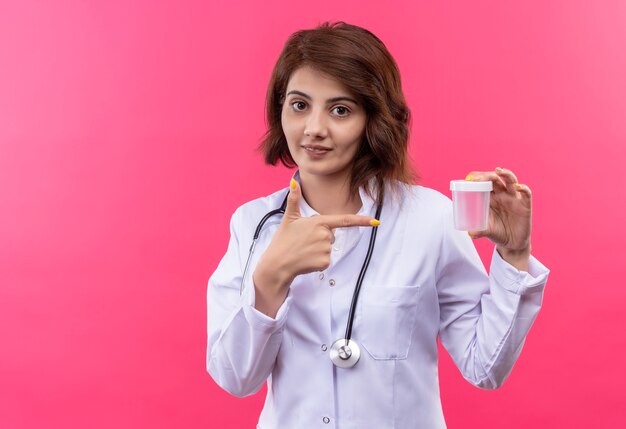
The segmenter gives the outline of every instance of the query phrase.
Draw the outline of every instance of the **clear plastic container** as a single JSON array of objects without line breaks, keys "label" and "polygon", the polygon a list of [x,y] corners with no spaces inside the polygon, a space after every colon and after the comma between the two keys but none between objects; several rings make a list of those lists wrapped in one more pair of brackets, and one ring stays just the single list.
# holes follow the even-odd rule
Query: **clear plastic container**
[{"label": "clear plastic container", "polygon": [[450,190],[452,191],[453,209],[455,228],[459,230],[472,231],[480,231],[488,228],[488,221],[490,201],[490,194],[493,188],[493,183],[490,181],[477,181],[455,180],[450,182]]}]

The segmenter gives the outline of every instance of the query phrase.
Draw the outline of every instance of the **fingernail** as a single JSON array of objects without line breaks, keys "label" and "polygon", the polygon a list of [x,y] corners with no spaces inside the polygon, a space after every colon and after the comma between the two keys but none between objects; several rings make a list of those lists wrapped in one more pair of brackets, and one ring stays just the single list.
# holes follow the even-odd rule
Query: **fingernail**
[{"label": "fingernail", "polygon": [[467,230],[467,233],[470,238],[474,238],[469,230],[468,232]]},{"label": "fingernail", "polygon": [[517,188],[519,189],[523,187],[523,185],[519,183],[517,183],[515,184],[516,188]]},{"label": "fingernail", "polygon": [[380,221],[376,219],[372,219],[370,222],[370,225],[376,227],[380,225],[381,223]]},{"label": "fingernail", "polygon": [[500,167],[496,167],[495,171],[496,170],[498,172],[502,172],[503,170],[504,169]]},{"label": "fingernail", "polygon": [[290,188],[293,190],[295,190],[297,185],[297,182],[292,177],[290,184]]},{"label": "fingernail", "polygon": [[471,181],[473,179],[471,174],[468,174],[465,179],[467,181]]}]

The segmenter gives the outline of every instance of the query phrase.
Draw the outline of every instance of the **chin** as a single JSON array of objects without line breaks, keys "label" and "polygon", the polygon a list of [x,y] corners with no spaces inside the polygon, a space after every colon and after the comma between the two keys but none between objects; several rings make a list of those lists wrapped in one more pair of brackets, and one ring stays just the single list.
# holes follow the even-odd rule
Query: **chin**
[{"label": "chin", "polygon": [[330,168],[321,166],[317,167],[311,167],[304,165],[298,165],[301,174],[312,176],[324,177],[339,176],[348,175],[349,173],[347,169]]}]

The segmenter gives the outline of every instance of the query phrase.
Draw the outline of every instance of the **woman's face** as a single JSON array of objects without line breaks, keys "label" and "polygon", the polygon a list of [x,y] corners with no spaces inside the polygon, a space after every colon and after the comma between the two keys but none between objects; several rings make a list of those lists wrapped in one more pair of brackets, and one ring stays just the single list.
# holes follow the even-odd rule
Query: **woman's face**
[{"label": "woman's face", "polygon": [[281,121],[291,155],[298,166],[302,177],[313,176],[324,176],[328,178],[345,179],[349,177],[351,163],[363,138],[367,118],[364,108],[344,85],[327,75],[305,66],[295,70],[288,82],[285,101],[282,108]]}]

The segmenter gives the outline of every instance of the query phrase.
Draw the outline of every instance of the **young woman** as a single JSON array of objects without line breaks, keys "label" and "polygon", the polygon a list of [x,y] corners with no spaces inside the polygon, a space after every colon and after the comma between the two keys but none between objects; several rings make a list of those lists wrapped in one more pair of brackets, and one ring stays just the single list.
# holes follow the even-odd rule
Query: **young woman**
[{"label": "young woman", "polygon": [[499,168],[491,172],[471,172],[467,179],[493,182],[488,230],[471,233],[472,237],[488,237],[495,245],[489,277],[467,233],[453,229],[451,200],[436,191],[412,184],[414,178],[407,159],[409,112],[404,99],[397,65],[381,41],[367,30],[339,22],[295,33],[288,41],[274,69],[267,96],[268,132],[262,146],[267,163],[298,167],[289,187],[241,206],[232,216],[230,241],[226,254],[208,284],[208,371],[219,385],[237,397],[253,394],[267,381],[267,396],[258,427],[266,429],[327,427],[348,428],[445,428],[438,385],[438,336],[465,378],[476,386],[492,389],[501,385],[511,370],[540,307],[548,270],[530,255],[531,192],[511,171]]}]

